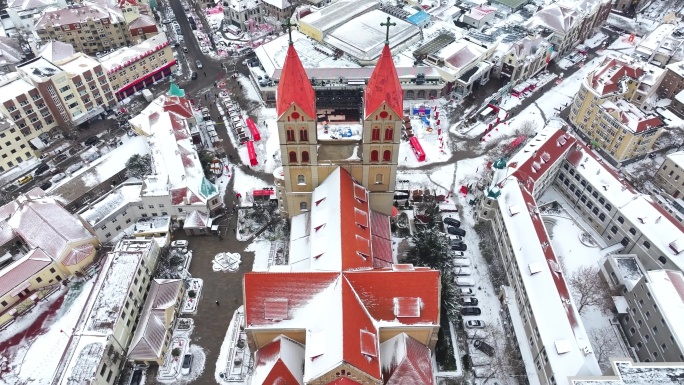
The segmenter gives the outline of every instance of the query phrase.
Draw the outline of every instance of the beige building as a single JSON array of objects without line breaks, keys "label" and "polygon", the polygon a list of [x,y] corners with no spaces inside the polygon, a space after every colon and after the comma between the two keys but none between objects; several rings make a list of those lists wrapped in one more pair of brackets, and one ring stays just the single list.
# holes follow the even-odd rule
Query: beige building
[{"label": "beige building", "polygon": [[106,72],[110,83],[117,99],[121,100],[130,95],[175,72],[176,68],[176,60],[173,54],[173,50],[163,32],[134,46],[121,48],[99,59],[102,66]]},{"label": "beige building", "polygon": [[580,134],[588,139],[594,148],[598,149],[611,163],[620,164],[633,158],[644,156],[650,152],[655,142],[660,135],[664,124],[658,117],[641,109],[648,99],[653,96],[662,77],[662,71],[658,74],[651,73],[652,66],[642,63],[634,65],[620,58],[608,58],[594,71],[589,73],[583,82],[571,105],[570,121]]},{"label": "beige building", "polygon": [[9,324],[60,285],[61,281],[77,273],[83,274],[94,260],[99,242],[80,220],[63,209],[54,199],[44,197],[41,189],[35,189],[0,208],[2,236],[0,238],[0,310],[0,327]]},{"label": "beige building", "polygon": [[1,115],[0,116],[0,173],[4,172],[21,163],[36,156],[27,139],[11,120]]},{"label": "beige building", "polygon": [[340,165],[370,191],[370,208],[385,214],[391,213],[403,116],[403,94],[388,45],[386,45],[366,88],[363,108],[316,110],[316,94],[292,44],[290,44],[278,87],[276,107],[278,116],[277,121],[283,167],[275,170],[276,184],[281,213],[290,217],[311,210],[313,203],[311,197],[313,190]]},{"label": "beige building", "polygon": [[673,198],[679,198],[684,188],[684,152],[676,152],[667,155],[664,161],[658,170],[655,175],[655,182]]},{"label": "beige building", "polygon": [[155,270],[160,248],[155,239],[127,239],[119,242],[113,251],[107,254],[88,302],[81,316],[84,321],[72,334],[69,345],[63,355],[62,362],[54,376],[58,385],[78,385],[87,383],[93,385],[107,385],[115,383],[126,361],[126,355],[151,285],[151,278]]}]

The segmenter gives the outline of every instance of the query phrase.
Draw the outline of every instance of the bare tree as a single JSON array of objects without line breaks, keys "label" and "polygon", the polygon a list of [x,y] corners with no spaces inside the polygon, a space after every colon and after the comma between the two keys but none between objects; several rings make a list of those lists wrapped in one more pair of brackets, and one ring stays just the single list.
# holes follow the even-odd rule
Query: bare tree
[{"label": "bare tree", "polygon": [[601,368],[604,373],[608,372],[611,368],[609,359],[615,357],[621,357],[626,355],[621,346],[618,340],[618,337],[610,325],[599,328],[590,330],[589,333],[589,337],[593,348],[594,354]]},{"label": "bare tree", "polygon": [[578,306],[578,313],[582,314],[588,307],[598,306],[604,314],[609,312],[612,306],[611,303],[612,299],[610,295],[610,291],[608,286],[604,279],[600,276],[598,267],[590,266],[582,266],[573,272],[570,276],[568,281],[575,294],[575,300]]},{"label": "bare tree", "polygon": [[486,335],[492,336],[486,340],[494,349],[494,352],[486,366],[489,371],[488,376],[482,381],[483,385],[487,383],[496,377],[496,383],[504,385],[511,385],[518,384],[517,378],[526,374],[523,359],[513,346],[511,346],[508,339],[500,328],[489,323],[484,330]]},{"label": "bare tree", "polygon": [[532,120],[526,120],[518,124],[514,132],[514,136],[524,136],[531,137],[535,136],[538,128],[538,124]]}]

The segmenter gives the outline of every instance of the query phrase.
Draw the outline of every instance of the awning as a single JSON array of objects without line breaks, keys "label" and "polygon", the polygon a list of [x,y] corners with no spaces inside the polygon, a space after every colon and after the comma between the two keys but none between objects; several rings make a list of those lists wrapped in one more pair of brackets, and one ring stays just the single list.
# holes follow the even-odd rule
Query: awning
[{"label": "awning", "polygon": [[252,135],[254,141],[259,141],[260,139],[260,134],[256,125],[252,119],[253,118],[248,117],[246,120],[246,123]]},{"label": "awning", "polygon": [[410,138],[410,143],[412,147],[414,153],[418,161],[423,162],[421,161],[425,161],[425,154],[421,146],[417,137],[414,136]]},{"label": "awning", "polygon": [[252,142],[251,140],[247,142],[247,148],[250,164],[252,166],[256,166],[258,163],[257,157],[253,141]]},{"label": "awning", "polygon": [[269,196],[274,194],[274,190],[267,190],[264,189],[260,190],[254,190],[253,192],[253,196],[258,197],[265,196]]},{"label": "awning", "polygon": [[42,149],[46,147],[45,143],[44,143],[37,137],[34,138],[29,141],[29,142],[37,148],[35,149]]},{"label": "awning", "polygon": [[171,67],[176,64],[176,59],[165,65],[152,72],[151,72],[146,75],[131,82],[117,90],[116,93],[122,92],[131,87],[163,71]]}]

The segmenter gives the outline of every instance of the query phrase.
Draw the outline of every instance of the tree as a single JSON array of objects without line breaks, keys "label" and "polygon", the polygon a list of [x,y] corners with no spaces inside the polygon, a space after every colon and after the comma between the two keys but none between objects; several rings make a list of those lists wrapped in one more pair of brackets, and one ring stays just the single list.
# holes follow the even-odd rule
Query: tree
[{"label": "tree", "polygon": [[447,238],[444,234],[433,228],[415,233],[411,238],[411,242],[414,246],[408,251],[407,255],[406,262],[419,266],[425,266],[439,271],[451,270],[454,266],[453,258],[451,254],[451,247]]},{"label": "tree", "polygon": [[618,340],[618,337],[610,324],[599,328],[590,330],[588,334],[593,348],[594,354],[603,372],[606,373],[611,369],[611,365],[609,359],[613,357],[622,357],[628,355],[623,350]]},{"label": "tree", "polygon": [[205,150],[201,150],[199,153],[199,159],[205,176],[211,175],[211,167],[212,163],[215,158],[214,154],[212,152]]},{"label": "tree", "polygon": [[488,370],[488,376],[481,382],[485,384],[494,377],[499,384],[513,385],[519,383],[517,379],[526,376],[525,366],[521,356],[514,346],[511,345],[509,340],[504,333],[501,328],[492,324],[487,324],[483,330],[484,334],[488,337],[482,339],[494,348],[494,354],[488,360],[485,366]]},{"label": "tree", "polygon": [[609,288],[606,282],[599,274],[599,268],[592,266],[581,266],[570,275],[568,282],[574,292],[579,314],[583,314],[585,308],[597,306],[605,313],[609,312],[612,306],[611,304],[612,300]]},{"label": "tree", "polygon": [[518,124],[514,132],[514,136],[524,136],[531,137],[535,136],[538,127],[537,123],[532,120],[526,120]]},{"label": "tree", "polygon": [[149,154],[143,155],[135,154],[130,157],[126,163],[126,176],[139,179],[142,179],[146,176],[152,174],[151,156]]}]

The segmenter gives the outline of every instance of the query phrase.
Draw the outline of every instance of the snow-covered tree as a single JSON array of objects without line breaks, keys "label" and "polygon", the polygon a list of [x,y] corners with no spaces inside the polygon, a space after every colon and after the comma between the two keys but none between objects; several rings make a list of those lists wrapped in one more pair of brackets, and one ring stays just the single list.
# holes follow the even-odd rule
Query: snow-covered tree
[{"label": "snow-covered tree", "polygon": [[144,155],[135,154],[129,158],[125,165],[127,170],[126,175],[133,178],[142,179],[146,176],[152,174],[151,158],[150,154]]},{"label": "snow-covered tree", "polygon": [[599,328],[590,330],[588,334],[593,348],[594,354],[603,372],[606,373],[610,372],[611,367],[610,358],[626,356],[618,340],[618,337],[610,324]]},{"label": "snow-covered tree", "polygon": [[578,313],[582,314],[587,308],[597,306],[605,313],[609,312],[612,300],[609,287],[603,278],[599,274],[599,268],[592,266],[581,266],[570,275],[568,282],[573,290],[574,298],[578,308]]}]

